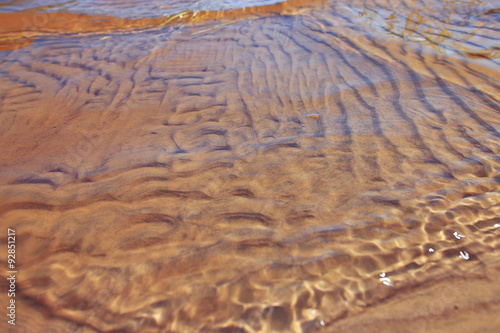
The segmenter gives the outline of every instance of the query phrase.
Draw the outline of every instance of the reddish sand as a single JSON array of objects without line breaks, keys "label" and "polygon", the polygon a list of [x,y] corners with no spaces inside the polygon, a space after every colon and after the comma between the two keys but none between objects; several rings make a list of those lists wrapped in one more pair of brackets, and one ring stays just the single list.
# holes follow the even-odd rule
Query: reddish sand
[{"label": "reddish sand", "polygon": [[[499,100],[500,74],[497,49],[500,27],[489,5],[471,7],[426,1],[420,3],[295,1],[284,4],[218,13],[189,13],[182,17],[131,19],[89,16],[78,13],[0,13],[0,216],[2,245],[7,239],[6,228],[16,229],[16,328],[1,320],[1,332],[499,332],[500,270]],[[9,304],[8,292],[1,292],[0,305]],[[1,287],[9,290],[3,266]],[[6,246],[1,247],[0,258],[7,262]]]}]

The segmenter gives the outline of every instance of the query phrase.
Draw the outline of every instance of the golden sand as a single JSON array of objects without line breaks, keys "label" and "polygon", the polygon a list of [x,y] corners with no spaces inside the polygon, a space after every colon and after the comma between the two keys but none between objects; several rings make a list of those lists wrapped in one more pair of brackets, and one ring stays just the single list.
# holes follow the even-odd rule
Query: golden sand
[{"label": "golden sand", "polygon": [[[0,216],[2,245],[7,239],[7,228],[16,229],[17,315],[15,328],[0,320],[1,332],[497,332],[500,328],[500,269],[499,116],[500,78],[498,55],[500,28],[491,4],[448,4],[444,2],[294,1],[283,4],[221,12],[192,12],[174,17],[132,19],[74,13],[0,13],[0,176]],[[6,269],[1,269],[3,291],[8,289]],[[7,250],[3,244],[0,256],[6,268]],[[0,305],[10,302],[6,292],[1,292]],[[18,26],[25,19],[32,25]]]}]

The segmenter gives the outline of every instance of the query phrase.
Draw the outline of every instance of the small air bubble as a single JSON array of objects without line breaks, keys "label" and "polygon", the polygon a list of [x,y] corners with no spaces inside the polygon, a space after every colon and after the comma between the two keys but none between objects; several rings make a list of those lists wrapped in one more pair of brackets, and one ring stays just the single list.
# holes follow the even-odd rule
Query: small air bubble
[{"label": "small air bubble", "polygon": [[384,285],[388,286],[389,287],[394,287],[394,285],[392,281],[388,278],[381,278],[380,281],[382,281]]},{"label": "small air bubble", "polygon": [[379,282],[380,281],[385,285],[391,287],[395,286],[394,285],[392,281],[387,277],[386,278],[386,273],[382,273],[378,275],[380,276]]}]

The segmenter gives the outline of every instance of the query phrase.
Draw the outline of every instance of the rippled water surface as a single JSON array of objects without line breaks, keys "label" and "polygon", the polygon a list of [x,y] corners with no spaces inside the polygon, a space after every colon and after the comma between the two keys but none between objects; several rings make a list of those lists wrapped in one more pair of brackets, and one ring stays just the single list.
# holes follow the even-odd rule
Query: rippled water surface
[{"label": "rippled water surface", "polygon": [[16,230],[16,327],[1,320],[1,332],[500,332],[500,158],[500,1],[346,1],[252,1],[106,0],[65,1],[0,1],[0,206],[2,277],[1,307],[8,306],[7,227]]}]

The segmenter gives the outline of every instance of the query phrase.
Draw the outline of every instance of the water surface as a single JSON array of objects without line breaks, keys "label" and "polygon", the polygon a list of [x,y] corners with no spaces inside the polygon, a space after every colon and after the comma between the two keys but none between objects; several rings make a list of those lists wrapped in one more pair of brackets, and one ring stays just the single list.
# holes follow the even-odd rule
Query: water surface
[{"label": "water surface", "polygon": [[[30,332],[369,332],[495,332],[499,330],[500,261],[499,107],[500,89],[498,1],[315,1],[261,2],[251,8],[244,2],[118,1],[5,1],[0,8],[0,220],[3,228],[16,228],[18,251],[18,322],[14,329],[2,321],[2,330]],[[8,304],[7,294],[0,294],[1,304]]]}]

